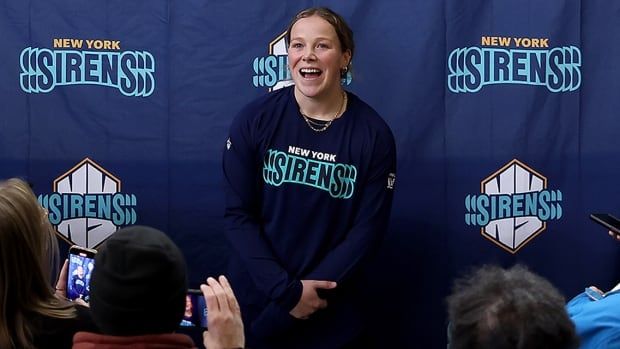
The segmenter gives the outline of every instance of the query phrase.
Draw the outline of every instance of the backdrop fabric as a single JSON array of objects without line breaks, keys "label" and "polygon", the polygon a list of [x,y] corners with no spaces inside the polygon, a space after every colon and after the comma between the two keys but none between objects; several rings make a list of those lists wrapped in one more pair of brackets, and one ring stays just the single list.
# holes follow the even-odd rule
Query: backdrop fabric
[{"label": "backdrop fabric", "polygon": [[397,143],[398,167],[390,229],[366,279],[367,312],[383,347],[445,348],[445,302],[452,280],[471,268],[488,262],[508,266],[519,262],[552,281],[569,299],[591,284],[608,289],[620,278],[618,244],[587,218],[592,211],[619,215],[620,141],[620,97],[620,2],[597,0],[496,0],[386,0],[347,1],[147,0],[126,1],[0,0],[0,106],[0,178],[25,177],[49,212],[65,251],[73,243],[95,248],[120,227],[139,223],[165,230],[184,251],[190,272],[190,286],[195,288],[208,276],[223,273],[231,250],[224,236],[221,158],[231,120],[245,103],[290,83],[283,34],[292,15],[306,7],[326,5],[342,15],[353,28],[356,45],[352,74],[345,87],[373,106],[392,128]]}]

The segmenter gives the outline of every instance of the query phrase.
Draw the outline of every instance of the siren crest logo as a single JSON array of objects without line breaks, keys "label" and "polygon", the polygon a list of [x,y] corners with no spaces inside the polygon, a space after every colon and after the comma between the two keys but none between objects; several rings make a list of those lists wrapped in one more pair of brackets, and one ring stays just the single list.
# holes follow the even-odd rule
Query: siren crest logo
[{"label": "siren crest logo", "polygon": [[572,45],[559,47],[549,47],[549,38],[532,38],[484,36],[481,39],[481,46],[464,47],[452,50],[447,59],[448,73],[447,86],[452,93],[474,93],[480,91],[483,86],[501,84],[518,84],[543,86],[552,92],[566,92],[578,90],[581,83],[581,66],[582,60],[580,48]]},{"label": "siren crest logo", "polygon": [[[289,86],[294,84],[288,66],[288,61],[287,44],[285,38],[287,32],[283,32],[269,43],[268,55],[255,57],[252,62],[254,74],[252,80],[254,87],[268,87],[268,91],[272,91]],[[343,84],[349,85],[352,80],[351,74],[347,73],[347,78],[342,81]]]},{"label": "siren crest logo", "polygon": [[293,84],[288,67],[288,62],[287,47],[285,38],[286,32],[284,32],[269,43],[268,56],[259,57],[254,57],[253,64],[254,75],[252,80],[255,87],[268,87],[270,92]]},{"label": "siren crest logo", "polygon": [[542,175],[517,159],[514,159],[492,174],[481,182],[481,194],[475,194],[467,195],[465,199],[465,224],[473,226],[480,226],[482,235],[505,250],[514,254],[540,233],[546,229],[546,222],[550,220],[559,220],[562,216],[562,194],[560,190],[548,190],[547,185],[547,179]]},{"label": "siren crest logo", "polygon": [[121,193],[121,181],[89,158],[86,158],[68,171],[54,180],[52,194],[38,195],[38,202],[48,210],[50,223],[55,227],[58,235],[69,243],[91,248],[98,246],[122,226],[135,224],[137,217],[135,209],[137,202],[136,195]]},{"label": "siren crest logo", "polygon": [[155,88],[155,60],[152,54],[146,51],[121,51],[120,41],[116,40],[65,39],[60,38],[53,38],[53,49],[33,47],[24,48],[20,55],[20,85],[22,90],[27,93],[49,93],[57,86],[74,85],[95,85],[111,87],[117,89],[125,96],[147,97],[151,95]]}]

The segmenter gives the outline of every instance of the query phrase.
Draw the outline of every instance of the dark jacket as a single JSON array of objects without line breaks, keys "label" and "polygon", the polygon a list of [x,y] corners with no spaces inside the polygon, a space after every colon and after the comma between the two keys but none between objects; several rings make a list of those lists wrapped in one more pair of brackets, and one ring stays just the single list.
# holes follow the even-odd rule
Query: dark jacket
[{"label": "dark jacket", "polygon": [[98,332],[97,328],[92,320],[89,309],[82,306],[76,305],[77,317],[70,319],[62,319],[40,316],[42,315],[32,315],[33,323],[33,343],[36,348],[41,349],[58,349],[71,348],[74,334],[80,331]]}]

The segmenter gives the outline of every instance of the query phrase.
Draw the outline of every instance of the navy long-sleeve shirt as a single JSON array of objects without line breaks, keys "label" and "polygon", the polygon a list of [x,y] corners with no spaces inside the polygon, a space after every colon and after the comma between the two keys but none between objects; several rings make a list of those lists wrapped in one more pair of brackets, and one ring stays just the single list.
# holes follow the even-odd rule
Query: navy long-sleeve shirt
[{"label": "navy long-sleeve shirt", "polygon": [[[233,121],[223,158],[227,197],[225,218],[227,225],[227,235],[252,280],[238,286],[261,294],[266,300],[266,310],[258,317],[270,322],[268,309],[276,307],[287,314],[299,301],[302,288],[300,280],[308,279],[337,281],[340,287],[353,275],[361,261],[377,243],[386,231],[391,205],[396,166],[394,138],[388,126],[372,108],[350,93],[347,111],[323,132],[317,132],[308,127],[301,115],[293,93],[293,86],[270,93],[247,105]],[[260,328],[266,332],[270,331],[270,326]],[[243,296],[239,297],[242,304],[247,303]]]}]

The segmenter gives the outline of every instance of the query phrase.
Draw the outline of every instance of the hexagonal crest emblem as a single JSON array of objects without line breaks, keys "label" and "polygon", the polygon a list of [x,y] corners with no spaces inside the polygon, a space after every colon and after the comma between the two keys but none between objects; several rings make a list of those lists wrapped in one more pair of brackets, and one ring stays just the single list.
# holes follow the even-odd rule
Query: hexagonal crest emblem
[{"label": "hexagonal crest emblem", "polygon": [[40,195],[38,199],[42,206],[48,209],[50,223],[55,227],[57,235],[69,243],[90,248],[94,248],[98,246],[122,226],[136,223],[136,214],[135,209],[137,198],[132,194],[121,194],[121,181],[115,176],[89,158],[86,158],[53,181],[53,194]]},{"label": "hexagonal crest emblem", "polygon": [[465,202],[466,209],[465,220],[467,225],[480,226],[482,235],[503,249],[514,254],[538,235],[545,230],[547,221],[562,218],[562,208],[560,204],[562,200],[562,193],[558,190],[548,190],[546,177],[517,159],[514,159],[481,182],[481,195],[467,195]]},{"label": "hexagonal crest emblem", "polygon": [[[269,43],[269,55],[279,57],[286,57],[285,64],[288,64],[288,57],[287,46],[285,38],[286,34],[286,30]],[[283,80],[279,80],[274,86],[269,89],[269,91],[277,90],[281,88],[289,86],[295,84],[290,76],[290,73],[287,72],[286,76],[287,78]]]},{"label": "hexagonal crest emblem", "polygon": [[254,74],[252,80],[254,87],[268,87],[268,91],[276,90],[293,84],[288,67],[288,60],[287,47],[285,38],[286,32],[283,32],[270,42],[268,46],[268,55],[255,57],[252,63]]}]

